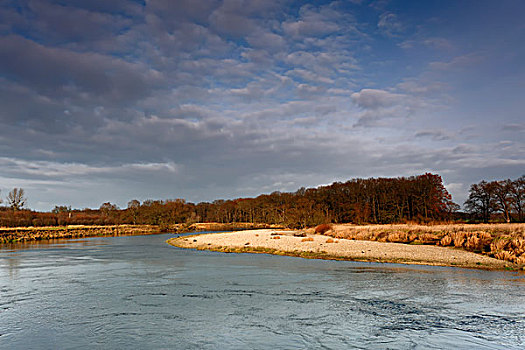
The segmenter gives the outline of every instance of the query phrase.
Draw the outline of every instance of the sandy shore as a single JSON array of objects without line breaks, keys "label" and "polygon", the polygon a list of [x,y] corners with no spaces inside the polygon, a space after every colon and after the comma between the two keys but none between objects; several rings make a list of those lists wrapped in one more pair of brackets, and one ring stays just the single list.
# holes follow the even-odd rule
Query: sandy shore
[{"label": "sandy shore", "polygon": [[380,262],[462,267],[484,269],[504,269],[510,267],[515,267],[511,263],[458,249],[425,245],[414,245],[368,241],[337,239],[322,235],[309,235],[305,237],[294,237],[294,231],[287,231],[265,229],[234,232],[206,234],[181,237],[170,239],[168,243],[177,247],[226,252],[244,253],[264,253],[312,258]]}]

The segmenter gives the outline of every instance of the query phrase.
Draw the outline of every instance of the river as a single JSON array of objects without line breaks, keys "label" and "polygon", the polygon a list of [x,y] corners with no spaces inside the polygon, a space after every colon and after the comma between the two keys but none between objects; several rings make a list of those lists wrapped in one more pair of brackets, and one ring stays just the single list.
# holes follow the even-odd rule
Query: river
[{"label": "river", "polygon": [[0,349],[324,349],[447,349],[525,349],[525,275],[514,272],[493,272],[452,268],[315,260],[258,254],[228,254],[175,248],[164,243],[172,234],[142,236],[98,237],[87,239],[32,243],[0,247]]}]

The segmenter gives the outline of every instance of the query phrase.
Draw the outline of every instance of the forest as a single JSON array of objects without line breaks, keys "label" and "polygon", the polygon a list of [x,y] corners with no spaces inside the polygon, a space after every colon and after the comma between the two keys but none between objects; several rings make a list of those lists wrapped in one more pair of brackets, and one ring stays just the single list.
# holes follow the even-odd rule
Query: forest
[{"label": "forest", "polygon": [[525,175],[518,179],[488,182],[484,181],[471,186],[468,199],[465,204],[466,213],[460,212],[460,207],[452,201],[451,196],[445,188],[441,177],[436,174],[427,173],[409,177],[354,179],[315,188],[301,188],[295,192],[275,192],[252,198],[239,198],[194,204],[181,199],[129,201],[127,208],[121,209],[109,202],[103,204],[97,209],[73,209],[69,206],[57,206],[50,212],[39,212],[24,208],[26,200],[24,190],[16,188],[7,195],[6,206],[0,208],[0,226],[7,227],[38,226],[140,224],[167,226],[180,223],[210,222],[229,223],[242,222],[276,224],[291,228],[303,228],[325,223],[385,224],[413,222],[418,223],[452,222],[457,220],[480,222],[497,221],[516,222],[523,221],[523,203],[525,196]]}]

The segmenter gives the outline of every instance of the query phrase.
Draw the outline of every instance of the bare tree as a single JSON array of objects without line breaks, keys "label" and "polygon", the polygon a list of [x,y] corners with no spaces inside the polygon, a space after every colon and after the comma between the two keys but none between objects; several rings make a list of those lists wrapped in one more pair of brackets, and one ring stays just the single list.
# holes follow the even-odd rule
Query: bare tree
[{"label": "bare tree", "polygon": [[7,197],[7,204],[14,210],[18,210],[22,209],[25,205],[27,200],[25,197],[25,193],[24,189],[20,188],[15,188],[11,191],[10,191]]},{"label": "bare tree", "polygon": [[109,202],[106,202],[102,204],[99,209],[101,211],[103,215],[108,216],[112,213],[117,211],[119,210],[118,206]]},{"label": "bare tree", "polygon": [[496,202],[498,206],[499,211],[501,211],[507,223],[510,223],[511,219],[511,212],[513,205],[513,198],[511,194],[512,192],[513,182],[509,179],[507,180],[493,182],[494,186],[494,194]]},{"label": "bare tree", "polygon": [[129,201],[127,205],[127,208],[131,215],[133,221],[133,225],[137,223],[137,218],[139,213],[140,207],[140,201],[134,199],[130,201]]},{"label": "bare tree", "polygon": [[490,220],[491,214],[495,212],[498,208],[495,196],[495,182],[490,182],[482,181],[477,184],[472,184],[469,191],[469,197],[465,203],[467,211],[481,218],[484,222],[488,222]]},{"label": "bare tree", "polygon": [[520,177],[512,182],[511,193],[513,200],[514,207],[518,216],[518,221],[524,221],[524,214],[523,216],[525,201],[525,174]]}]

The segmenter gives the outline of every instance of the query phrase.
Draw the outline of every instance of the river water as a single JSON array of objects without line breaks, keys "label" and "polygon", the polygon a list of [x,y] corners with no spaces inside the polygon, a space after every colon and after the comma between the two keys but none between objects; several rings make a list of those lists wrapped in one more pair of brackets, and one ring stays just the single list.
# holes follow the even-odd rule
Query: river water
[{"label": "river water", "polygon": [[179,249],[165,244],[165,240],[176,235],[105,237],[0,247],[0,349],[313,349],[433,349],[525,349],[525,275],[511,272],[492,272],[451,268],[314,260],[257,254],[229,254]]}]

